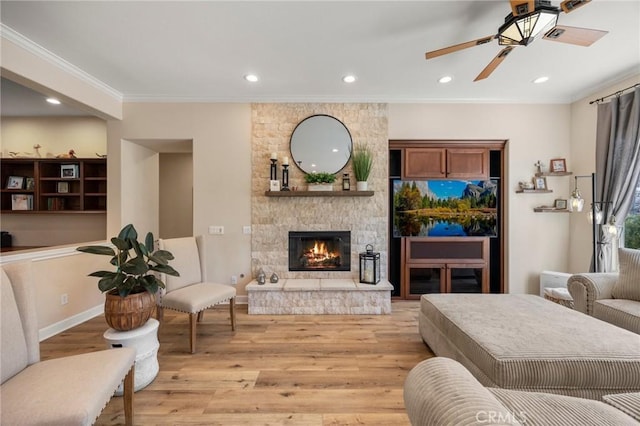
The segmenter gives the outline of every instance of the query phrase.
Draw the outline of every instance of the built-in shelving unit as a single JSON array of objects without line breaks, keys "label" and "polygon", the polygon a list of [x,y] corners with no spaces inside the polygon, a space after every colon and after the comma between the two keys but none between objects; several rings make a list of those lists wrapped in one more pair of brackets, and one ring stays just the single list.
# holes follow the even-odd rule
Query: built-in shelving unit
[{"label": "built-in shelving unit", "polygon": [[370,197],[374,195],[374,191],[265,191],[265,196],[270,197]]},{"label": "built-in shelving unit", "polygon": [[[75,213],[79,214],[94,213],[106,214],[107,186],[107,168],[106,159],[43,159],[35,158],[33,159],[1,159],[1,168],[0,211],[5,214]],[[16,181],[10,184],[9,180]]]}]

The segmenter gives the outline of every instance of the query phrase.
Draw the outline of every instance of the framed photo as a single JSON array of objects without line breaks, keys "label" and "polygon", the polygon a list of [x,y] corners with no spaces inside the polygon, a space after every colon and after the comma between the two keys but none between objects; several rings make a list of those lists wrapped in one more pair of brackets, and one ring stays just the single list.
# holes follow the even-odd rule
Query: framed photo
[{"label": "framed photo", "polygon": [[555,173],[560,173],[565,172],[567,171],[565,159],[551,159],[550,162],[550,172]]},{"label": "framed photo", "polygon": [[60,193],[68,193],[69,191],[69,183],[67,182],[57,182],[57,192]]},{"label": "framed photo", "polygon": [[25,180],[25,189],[31,191],[35,190],[35,179],[31,177],[26,177]]},{"label": "framed photo", "polygon": [[7,185],[6,188],[9,189],[22,189],[23,187],[24,181],[24,177],[20,176],[9,176],[7,181]]},{"label": "framed photo", "polygon": [[64,178],[78,178],[78,168],[77,166],[73,164],[68,164],[70,165],[62,165],[60,166],[61,170],[61,177]]},{"label": "framed photo", "polygon": [[535,177],[534,180],[534,189],[539,190],[546,190],[547,188],[546,178],[544,177]]},{"label": "framed photo", "polygon": [[565,199],[556,199],[554,204],[554,208],[560,210],[566,210],[568,201]]}]

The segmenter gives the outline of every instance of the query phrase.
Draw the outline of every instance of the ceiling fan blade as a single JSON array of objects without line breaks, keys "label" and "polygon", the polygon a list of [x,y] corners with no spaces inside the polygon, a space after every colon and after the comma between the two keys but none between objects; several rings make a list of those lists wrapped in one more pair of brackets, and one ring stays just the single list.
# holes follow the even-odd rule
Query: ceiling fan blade
[{"label": "ceiling fan blade", "polygon": [[578,8],[583,6],[592,1],[590,0],[565,0],[561,2],[560,6],[562,10],[566,13],[570,13]]},{"label": "ceiling fan blade", "polygon": [[608,33],[608,31],[597,30],[577,27],[563,26],[558,25],[546,33],[543,37],[543,39],[547,40],[560,42],[587,47]]},{"label": "ceiling fan blade", "polygon": [[486,79],[502,62],[506,57],[516,46],[507,46],[499,52],[497,56],[489,63],[475,79],[474,82],[479,80]]},{"label": "ceiling fan blade", "polygon": [[432,51],[426,52],[425,57],[426,59],[430,59],[451,53],[468,48],[488,43],[497,37],[494,35],[463,43]]}]

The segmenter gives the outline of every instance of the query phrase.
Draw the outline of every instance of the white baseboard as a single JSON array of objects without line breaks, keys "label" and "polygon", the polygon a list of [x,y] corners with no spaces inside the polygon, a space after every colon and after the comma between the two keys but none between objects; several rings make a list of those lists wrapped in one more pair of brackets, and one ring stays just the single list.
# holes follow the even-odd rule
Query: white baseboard
[{"label": "white baseboard", "polygon": [[39,330],[39,341],[42,341],[95,317],[104,313],[104,303],[85,311],[43,328]]}]

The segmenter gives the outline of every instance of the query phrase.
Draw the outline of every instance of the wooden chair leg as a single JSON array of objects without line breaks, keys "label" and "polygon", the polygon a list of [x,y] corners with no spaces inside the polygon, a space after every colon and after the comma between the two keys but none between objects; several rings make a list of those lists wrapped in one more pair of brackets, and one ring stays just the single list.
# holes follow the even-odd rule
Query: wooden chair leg
[{"label": "wooden chair leg", "polygon": [[202,321],[204,317],[204,310],[203,310],[198,313],[198,319],[197,317],[198,322],[202,322]]},{"label": "wooden chair leg", "polygon": [[164,308],[158,305],[156,307],[156,319],[160,322],[161,322],[163,318]]},{"label": "wooden chair leg", "polygon": [[235,297],[233,298],[231,298],[229,304],[230,308],[230,312],[231,322],[232,331],[235,331],[236,324],[235,311]]},{"label": "wooden chair leg", "polygon": [[125,426],[131,426],[134,424],[133,419],[134,414],[133,410],[134,388],[135,364],[134,364],[129,371],[125,377],[124,381],[123,390],[123,398],[125,417]]},{"label": "wooden chair leg", "polygon": [[189,314],[190,318],[190,344],[191,354],[195,353],[196,337],[196,330],[197,318],[198,314],[196,313],[191,313]]}]

